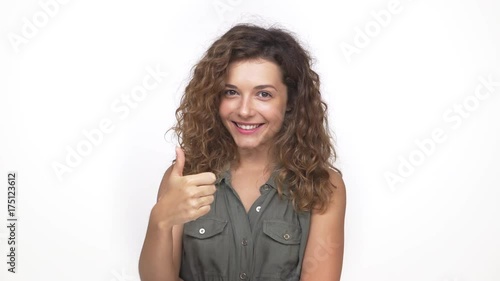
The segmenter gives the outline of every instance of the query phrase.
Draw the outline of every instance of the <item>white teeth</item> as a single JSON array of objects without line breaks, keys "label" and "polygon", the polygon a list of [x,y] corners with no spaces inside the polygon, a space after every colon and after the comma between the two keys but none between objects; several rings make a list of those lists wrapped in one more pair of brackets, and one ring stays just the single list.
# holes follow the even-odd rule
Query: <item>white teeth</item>
[{"label": "white teeth", "polygon": [[258,124],[254,125],[245,125],[236,123],[236,125],[240,128],[244,129],[245,130],[251,130],[256,128],[261,125]]}]

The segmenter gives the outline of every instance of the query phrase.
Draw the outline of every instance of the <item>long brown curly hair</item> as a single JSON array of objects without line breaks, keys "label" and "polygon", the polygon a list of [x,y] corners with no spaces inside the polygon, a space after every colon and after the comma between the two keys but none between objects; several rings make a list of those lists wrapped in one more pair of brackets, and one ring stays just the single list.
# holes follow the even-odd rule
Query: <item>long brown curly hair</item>
[{"label": "long brown curly hair", "polygon": [[238,159],[237,147],[232,137],[221,121],[218,112],[219,105],[225,86],[225,81],[229,64],[236,61],[255,59],[264,59],[277,64],[281,69],[288,96],[288,107],[281,130],[275,137],[273,152],[277,171],[276,183],[279,195],[282,196],[284,183],[288,185],[294,208],[298,211],[309,211],[313,209],[325,210],[332,194],[329,169],[332,169],[341,174],[340,170],[333,166],[336,159],[336,154],[328,125],[327,112],[327,104],[321,100],[319,75],[311,69],[312,61],[308,52],[304,50],[291,33],[280,28],[272,27],[268,29],[249,24],[241,24],[233,27],[213,43],[198,63],[193,67],[192,78],[186,88],[179,107],[176,111],[177,123],[173,128],[186,155],[184,174],[193,174],[210,171],[219,177],[228,164]]}]

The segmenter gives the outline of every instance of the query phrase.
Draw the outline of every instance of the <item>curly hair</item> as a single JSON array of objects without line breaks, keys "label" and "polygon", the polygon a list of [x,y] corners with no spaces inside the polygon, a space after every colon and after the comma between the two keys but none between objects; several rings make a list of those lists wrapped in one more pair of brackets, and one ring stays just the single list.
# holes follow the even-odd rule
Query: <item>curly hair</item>
[{"label": "curly hair", "polygon": [[273,150],[277,175],[276,180],[279,196],[283,196],[283,185],[288,184],[290,198],[296,211],[309,211],[316,208],[324,212],[333,193],[331,186],[336,187],[330,181],[330,169],[342,174],[333,164],[337,158],[328,125],[327,112],[327,104],[321,99],[319,75],[311,69],[312,61],[308,52],[304,50],[291,33],[280,28],[272,27],[267,29],[249,24],[240,24],[233,27],[212,44],[198,63],[193,68],[192,77],[186,88],[179,107],[175,112],[177,123],[173,128],[186,155],[184,171],[187,175],[210,171],[219,177],[231,162],[239,159],[237,147],[232,137],[223,124],[218,112],[229,64],[236,61],[263,59],[277,64],[281,69],[283,82],[287,88],[287,106],[291,109],[286,112],[281,130],[275,137],[275,146]]}]

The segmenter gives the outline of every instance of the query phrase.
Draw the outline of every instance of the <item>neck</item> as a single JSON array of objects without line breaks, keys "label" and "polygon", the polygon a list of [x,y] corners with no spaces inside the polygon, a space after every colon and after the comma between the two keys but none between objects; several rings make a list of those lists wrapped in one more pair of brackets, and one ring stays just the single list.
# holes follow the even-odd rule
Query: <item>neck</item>
[{"label": "neck", "polygon": [[254,149],[249,150],[245,149],[238,149],[239,155],[239,159],[238,163],[235,163],[234,170],[252,170],[269,171],[273,163],[272,158],[272,154],[268,148],[260,148]]}]

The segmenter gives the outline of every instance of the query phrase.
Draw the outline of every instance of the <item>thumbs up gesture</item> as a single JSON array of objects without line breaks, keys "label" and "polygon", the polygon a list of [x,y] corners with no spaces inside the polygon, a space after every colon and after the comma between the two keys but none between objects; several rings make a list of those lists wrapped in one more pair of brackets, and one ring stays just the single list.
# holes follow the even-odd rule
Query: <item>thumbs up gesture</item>
[{"label": "thumbs up gesture", "polygon": [[158,194],[158,199],[156,205],[154,206],[151,218],[156,222],[169,227],[179,224],[183,224],[196,219],[206,214],[210,211],[210,205],[214,200],[214,194],[216,190],[214,183],[215,183],[216,177],[214,173],[208,172],[184,176],[183,172],[185,161],[184,151],[178,147],[176,149],[176,161],[165,173],[161,182]]}]

